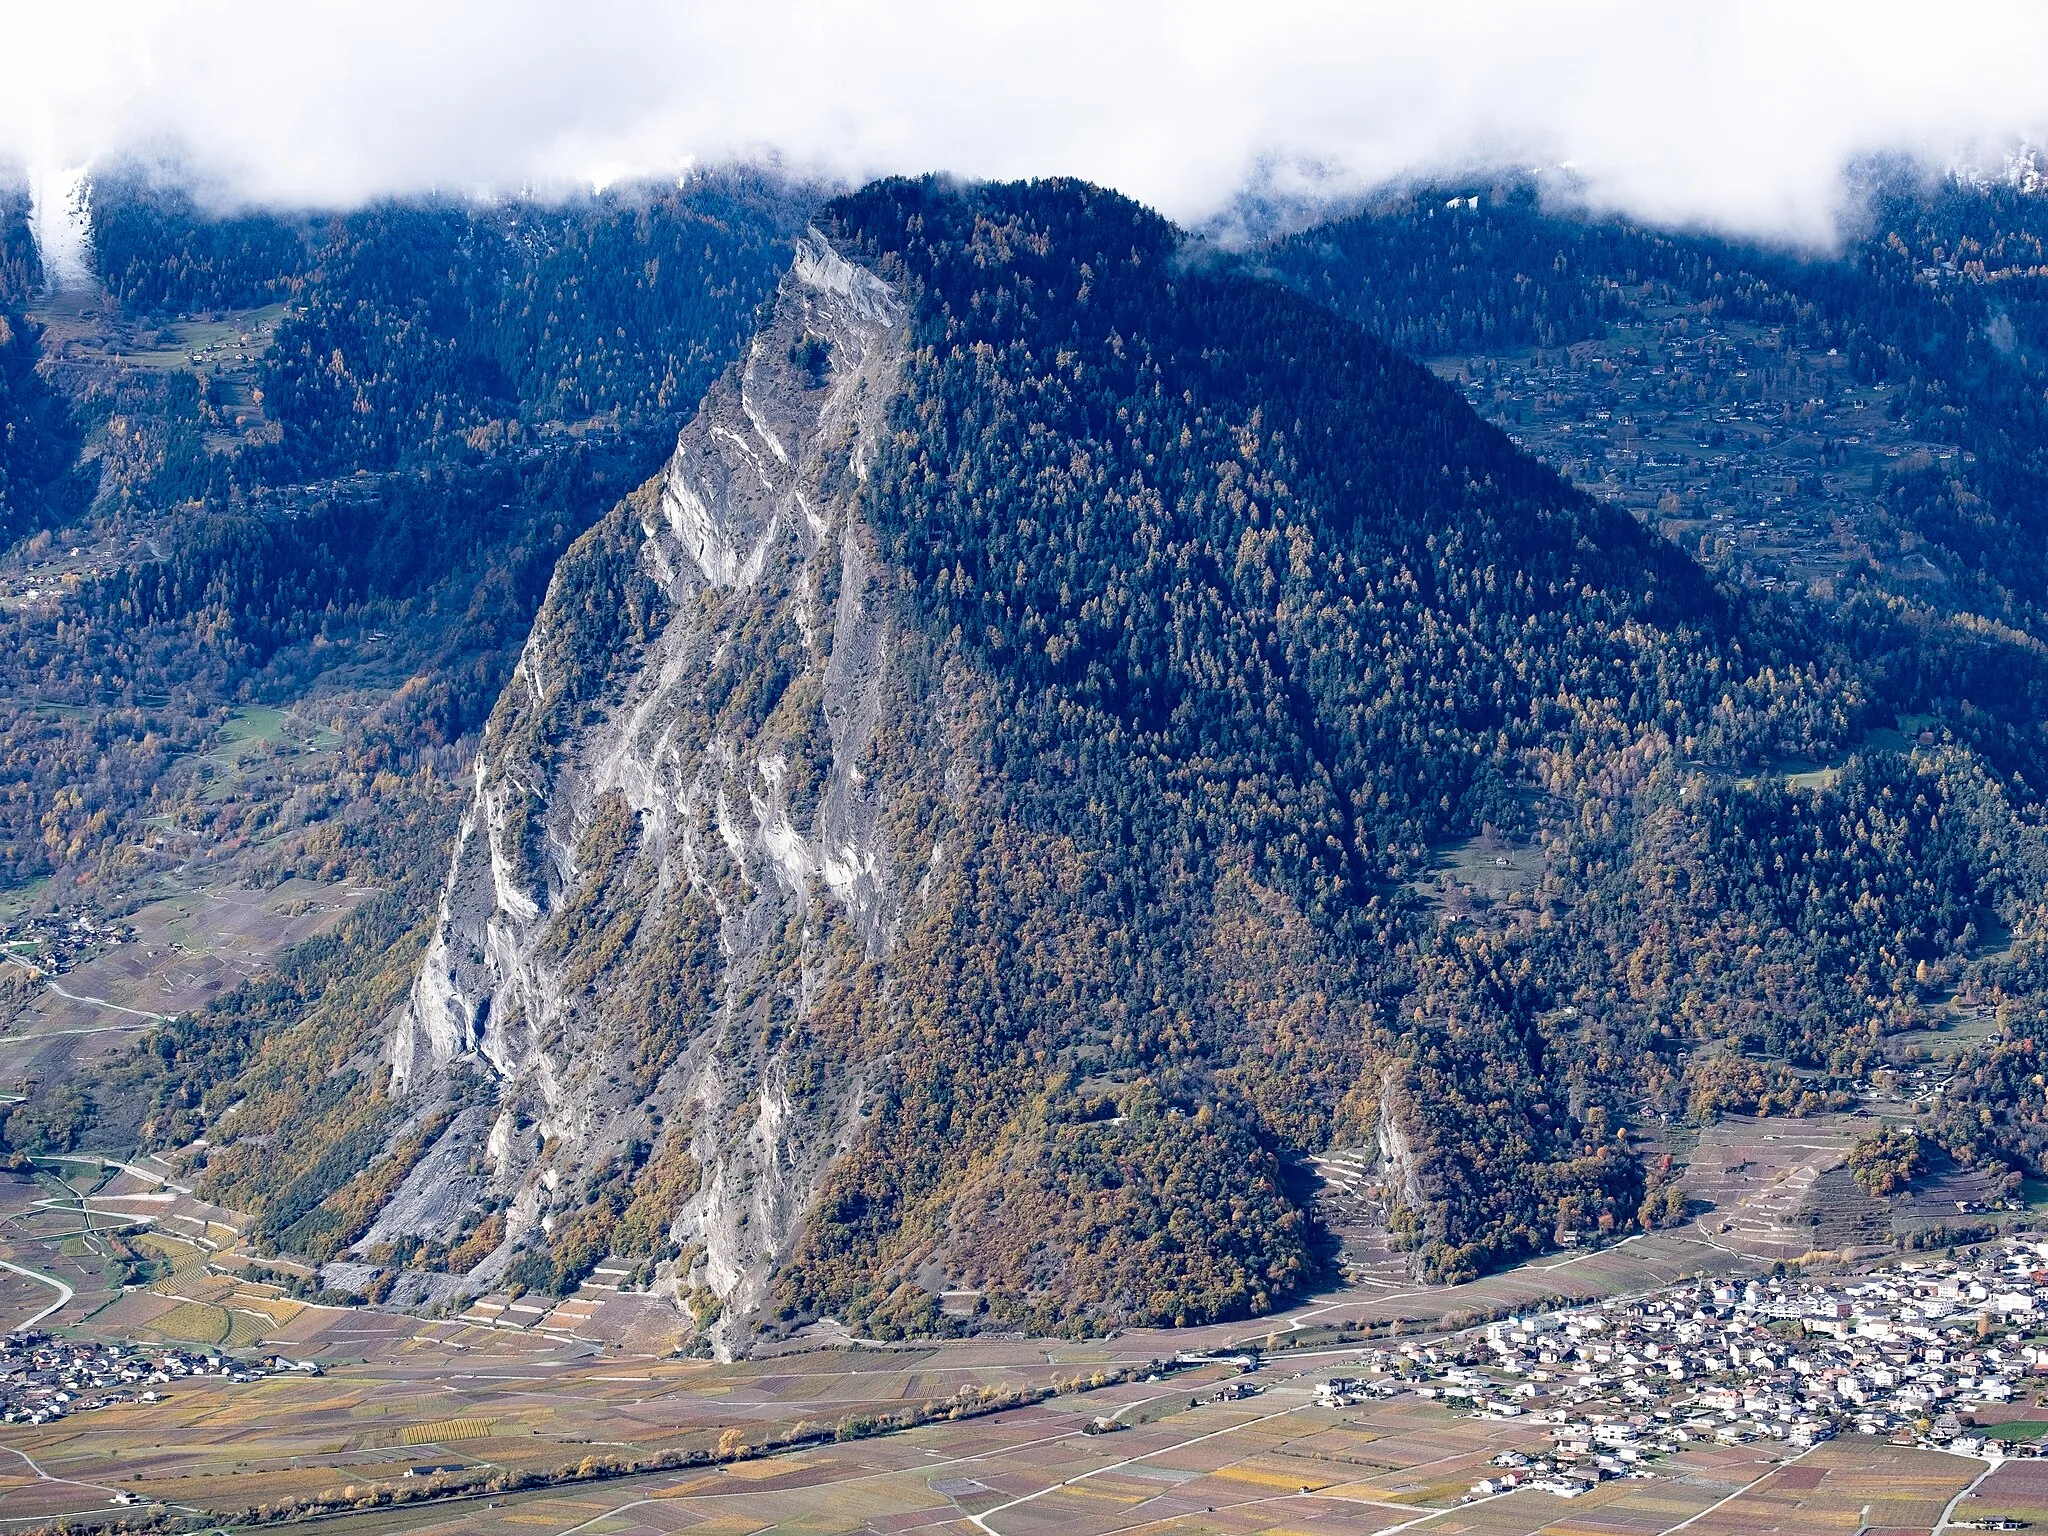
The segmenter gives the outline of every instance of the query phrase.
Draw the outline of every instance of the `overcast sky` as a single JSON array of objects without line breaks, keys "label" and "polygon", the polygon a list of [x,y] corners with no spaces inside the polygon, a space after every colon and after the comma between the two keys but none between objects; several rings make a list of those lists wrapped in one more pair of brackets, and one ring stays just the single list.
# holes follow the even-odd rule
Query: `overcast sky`
[{"label": "overcast sky", "polygon": [[739,0],[723,4],[590,0],[437,3],[433,0],[106,0],[9,0],[0,152],[33,166],[71,166],[125,151],[177,148],[191,165],[247,198],[328,203],[430,188],[465,191],[598,182],[765,154],[842,178],[941,169],[980,177],[1073,173],[1116,186],[1189,223],[1212,215],[1265,166],[1284,184],[1306,166],[1334,190],[1478,162],[1571,167],[1593,200],[1655,217],[1819,241],[1831,232],[1847,161],[1899,149],[1940,165],[1967,151],[1991,159],[2018,137],[2048,143],[2048,4],[1744,3],[1489,3],[1485,0],[978,3],[974,0]]}]

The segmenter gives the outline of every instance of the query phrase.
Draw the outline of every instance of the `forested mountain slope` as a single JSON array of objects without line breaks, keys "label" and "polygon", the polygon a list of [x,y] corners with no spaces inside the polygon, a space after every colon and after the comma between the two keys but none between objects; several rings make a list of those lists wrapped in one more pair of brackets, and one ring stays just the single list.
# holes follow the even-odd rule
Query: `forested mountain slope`
[{"label": "forested mountain slope", "polygon": [[22,307],[42,273],[29,226],[27,192],[0,182],[0,541],[9,542],[76,512],[83,499],[71,473],[80,437],[65,406],[37,371],[40,333]]},{"label": "forested mountain slope", "polygon": [[[127,894],[114,869],[155,862],[137,847],[152,794],[160,815],[188,788],[156,754],[164,744],[202,741],[228,704],[328,699],[309,712],[358,722],[351,754],[369,773],[410,768],[476,732],[506,677],[560,552],[660,460],[691,401],[742,343],[778,270],[797,204],[768,183],[718,182],[543,209],[387,205],[338,216],[208,215],[177,189],[110,174],[93,188],[95,254],[115,304],[51,318],[61,335],[0,304],[0,530],[14,546],[0,571],[0,870],[9,880],[88,875],[106,902]],[[456,268],[465,283],[456,299],[417,290],[408,276]],[[240,362],[212,359],[237,330],[273,339]],[[523,371],[501,390],[473,382],[512,376],[478,348],[504,343]],[[70,550],[16,540],[61,527]],[[319,384],[306,385],[293,359],[322,358]],[[279,298],[288,306],[219,314]]]},{"label": "forested mountain slope", "polygon": [[65,520],[84,504],[84,487],[73,471],[79,436],[64,403],[37,372],[39,329],[21,310],[0,305],[0,540],[10,541]]},{"label": "forested mountain slope", "polygon": [[[1281,286],[1189,254],[1176,230],[1127,200],[1074,182],[963,188],[930,181],[883,183],[826,208],[741,365],[714,388],[667,466],[566,555],[485,737],[435,939],[385,1032],[331,1018],[268,1035],[239,1079],[217,1086],[206,1186],[297,1252],[368,1256],[417,1298],[508,1282],[560,1292],[609,1255],[689,1306],[723,1346],[825,1313],[882,1331],[937,1326],[941,1291],[976,1292],[994,1322],[1076,1326],[1261,1312],[1312,1281],[1324,1259],[1299,1174],[1306,1153],[1362,1144],[1383,1159],[1393,1229],[1435,1278],[1681,1211],[1632,1134],[1667,1117],[1840,1100],[1886,1034],[1914,1024],[1929,977],[1971,965],[1994,912],[2032,938],[2043,887],[2033,802],[1960,744],[1871,753],[1793,789],[1772,764],[1843,756],[1870,724],[1854,658],[1817,662],[1793,616],[1715,587],[1691,558],[1526,457],[1423,369]],[[1536,852],[1541,879],[1487,908],[1450,910],[1427,885],[1441,848],[1479,835]]]},{"label": "forested mountain slope", "polygon": [[0,306],[18,307],[40,283],[42,277],[40,259],[30,227],[30,198],[26,187],[0,180]]},{"label": "forested mountain slope", "polygon": [[1849,1094],[1973,1160],[2004,1170],[2007,1200],[2019,1208],[2019,1173],[2041,1174],[2042,1112],[2025,1089],[2040,1047],[2041,790],[2048,777],[2048,649],[2044,649],[2041,467],[2048,200],[2017,185],[1878,169],[1851,210],[1838,251],[1792,252],[1637,224],[1544,199],[1517,178],[1407,189],[1259,253],[1262,268],[1422,355],[1532,451],[1700,555],[1721,583],[1853,688],[1854,751],[1730,783],[1698,782],[1711,816],[1689,826],[1659,797],[1639,798],[1631,856],[1598,855],[1580,932],[1609,931],[1573,961],[1614,1015],[1650,1005],[1658,1034],[1697,1038],[1678,1092],[1647,1096],[1642,1106],[1701,1120],[1727,1107],[1796,1110]]},{"label": "forested mountain slope", "polygon": [[[69,1058],[123,1040],[120,1032],[20,1040],[0,1070],[71,1097],[80,1134],[109,1149],[188,1140],[203,1095],[233,1078],[274,1022],[325,1009],[374,1028],[387,970],[401,988],[425,938],[476,735],[509,674],[562,550],[661,463],[696,397],[745,340],[804,214],[802,196],[767,179],[702,179],[687,187],[629,188],[547,209],[410,203],[321,215],[213,214],[173,188],[111,176],[94,179],[95,261],[113,293],[0,293],[0,876],[7,934],[77,908],[108,924],[154,902],[272,889],[294,876],[351,905],[351,919],[212,1011],[182,1012],[125,1065]],[[546,321],[548,339],[521,344],[532,389],[482,401],[428,355],[464,356],[529,309]],[[375,276],[444,260],[452,227],[488,262],[464,291],[481,310],[415,314],[410,293]],[[368,393],[320,394],[305,411],[282,408],[280,338],[315,347]],[[35,285],[24,200],[0,207],[4,271]],[[32,1106],[0,1133],[13,1149],[49,1150]],[[345,430],[371,395],[390,430],[361,441]],[[629,319],[642,334],[623,373],[616,354]],[[426,360],[409,374],[390,364],[394,352]]]},{"label": "forested mountain slope", "polygon": [[1891,714],[1926,715],[2042,783],[2048,709],[2048,563],[2041,532],[2048,462],[2048,200],[2015,187],[1877,171],[1849,215],[1839,252],[1792,252],[1586,213],[1513,179],[1410,190],[1280,243],[1258,257],[1274,274],[1415,355],[1456,361],[1482,409],[1709,560],[1720,574],[1810,594],[1813,641],[1855,656],[1874,704]]}]

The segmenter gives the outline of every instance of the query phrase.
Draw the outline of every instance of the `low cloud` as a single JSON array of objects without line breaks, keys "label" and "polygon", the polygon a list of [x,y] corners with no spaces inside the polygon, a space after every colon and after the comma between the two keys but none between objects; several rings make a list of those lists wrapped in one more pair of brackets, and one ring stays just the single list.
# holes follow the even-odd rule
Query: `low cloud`
[{"label": "low cloud", "polygon": [[2048,138],[2048,7],[1991,3],[1953,14],[1896,4],[1386,3],[969,3],[920,0],[753,0],[747,4],[359,1],[349,6],[83,0],[10,17],[9,83],[0,96],[0,151],[35,166],[74,165],[124,154],[171,154],[232,196],[260,201],[341,205],[388,192],[545,190],[761,157],[844,180],[935,169],[991,178],[1072,173],[1115,186],[1186,222],[1213,217],[1251,179],[1346,193],[1399,177],[1484,164],[1564,165],[1591,200],[1651,217],[1808,242],[1829,238],[1844,196],[1843,167],[1868,153],[1903,152],[1939,164]]}]

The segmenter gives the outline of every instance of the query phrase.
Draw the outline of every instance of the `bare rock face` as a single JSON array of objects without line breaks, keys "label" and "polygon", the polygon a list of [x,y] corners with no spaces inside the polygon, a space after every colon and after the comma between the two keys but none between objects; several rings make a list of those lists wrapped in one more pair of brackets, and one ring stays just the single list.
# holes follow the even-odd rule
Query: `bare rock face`
[{"label": "bare rock face", "polygon": [[856,1055],[832,1049],[830,1021],[876,988],[920,880],[941,856],[943,805],[962,794],[965,737],[942,665],[908,669],[857,497],[897,390],[906,326],[897,296],[813,231],[801,240],[766,325],[682,433],[666,471],[582,540],[561,565],[516,674],[487,731],[433,941],[386,1044],[395,1089],[417,1107],[413,1121],[457,1111],[357,1248],[413,1236],[453,1245],[491,1211],[501,1240],[470,1273],[474,1285],[494,1281],[544,1232],[546,1249],[655,1273],[658,1289],[694,1304],[720,1350],[730,1350],[810,1205],[824,1170],[860,1129],[865,1084]]}]

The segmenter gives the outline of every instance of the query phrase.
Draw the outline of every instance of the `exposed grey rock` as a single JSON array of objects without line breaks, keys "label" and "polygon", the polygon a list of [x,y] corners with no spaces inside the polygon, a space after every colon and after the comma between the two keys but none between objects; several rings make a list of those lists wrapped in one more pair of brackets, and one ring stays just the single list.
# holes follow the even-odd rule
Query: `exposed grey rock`
[{"label": "exposed grey rock", "polygon": [[321,1267],[318,1278],[322,1287],[339,1291],[362,1292],[375,1280],[379,1272],[378,1267],[372,1264],[353,1261],[332,1261]]},{"label": "exposed grey rock", "polygon": [[397,1195],[388,1203],[355,1249],[363,1254],[404,1234],[417,1235],[452,1244],[458,1237],[463,1218],[489,1186],[484,1173],[471,1170],[481,1153],[494,1116],[490,1110],[472,1107],[460,1113],[418,1163]]},{"label": "exposed grey rock", "polygon": [[[449,1242],[481,1199],[506,1202],[506,1242],[469,1279],[482,1285],[502,1273],[520,1243],[575,1217],[578,1193],[620,1159],[686,1134],[700,1180],[669,1229],[685,1260],[664,1265],[658,1289],[672,1296],[706,1284],[726,1303],[713,1342],[728,1351],[765,1294],[831,1160],[849,1145],[861,1121],[863,1081],[849,1064],[794,1059],[789,1036],[833,971],[836,923],[862,963],[886,958],[912,886],[943,858],[937,826],[886,826],[892,785],[926,772],[935,786],[960,767],[939,753],[922,765],[873,760],[891,682],[893,630],[871,536],[856,505],[898,385],[906,325],[896,296],[812,231],[801,240],[768,322],[684,430],[661,480],[634,499],[638,570],[660,597],[663,615],[633,654],[600,658],[610,668],[595,700],[581,694],[579,548],[566,559],[482,744],[432,943],[386,1044],[395,1087],[422,1105],[473,1073],[496,1083],[496,1109],[465,1109],[392,1197],[357,1252],[408,1234]],[[628,993],[676,940],[673,922],[692,898],[715,912],[721,979],[713,1006],[681,1021],[686,1042],[644,1096],[630,1080],[650,1002],[631,1023]],[[784,680],[765,721],[706,692],[722,660],[774,645]],[[624,901],[639,917],[632,941],[593,976],[587,936],[570,935],[564,914],[598,896]],[[633,868],[579,869],[579,849],[607,797],[621,797],[639,822]],[[940,731],[945,709],[917,699]]]}]

